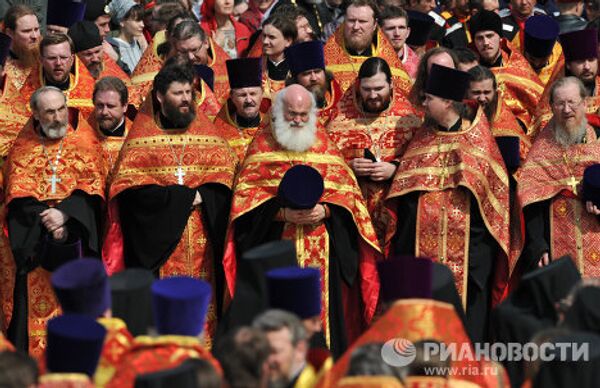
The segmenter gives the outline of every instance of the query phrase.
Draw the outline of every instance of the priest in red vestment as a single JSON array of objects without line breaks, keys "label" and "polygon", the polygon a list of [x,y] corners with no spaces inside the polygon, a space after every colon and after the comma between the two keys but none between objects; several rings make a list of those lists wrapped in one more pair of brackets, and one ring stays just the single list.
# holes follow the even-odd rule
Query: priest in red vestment
[{"label": "priest in red vestment", "polygon": [[[152,81],[167,58],[177,54],[185,56],[194,64],[202,64],[210,66],[215,74],[214,92],[220,104],[227,98],[229,91],[225,61],[231,58],[200,28],[196,20],[184,19],[172,25],[172,30],[156,34],[152,42],[147,48],[143,54],[131,77],[132,88],[132,104],[138,108],[152,88]],[[169,39],[165,39],[165,34]]]},{"label": "priest in red vestment", "polygon": [[537,108],[536,117],[532,130],[532,135],[535,136],[546,126],[554,114],[549,103],[549,96],[550,86],[556,81],[565,76],[574,76],[580,79],[587,89],[586,104],[587,114],[595,114],[600,107],[600,77],[598,71],[598,37],[597,30],[593,29],[587,29],[572,32],[561,35],[561,43],[563,48],[565,60],[563,66],[559,67],[552,76]]},{"label": "priest in red vestment", "polygon": [[236,153],[240,162],[243,162],[247,149],[263,121],[265,106],[269,106],[269,100],[263,100],[262,79],[262,58],[239,58],[226,61],[231,90],[228,98],[215,119],[214,124],[221,136],[226,139],[230,146]]},{"label": "priest in red vestment", "polygon": [[211,339],[220,309],[220,296],[222,292],[222,277],[221,260],[227,219],[223,215],[229,212],[231,192],[237,159],[231,149],[206,117],[195,109],[193,90],[194,72],[188,67],[173,65],[163,68],[154,79],[153,99],[148,99],[134,121],[114,171],[109,193],[109,207],[118,206],[122,231],[122,239],[118,233],[109,234],[105,242],[105,260],[109,273],[115,273],[125,267],[143,267],[151,270],[161,277],[183,275],[208,280],[215,289],[207,321],[207,338]]},{"label": "priest in red vestment", "polygon": [[95,23],[88,21],[81,21],[76,23],[69,29],[68,34],[73,41],[76,55],[86,67],[95,80],[103,77],[110,76],[118,77],[124,81],[129,81],[129,76],[117,65],[118,64],[103,52],[103,40]]},{"label": "priest in red vestment", "polygon": [[325,128],[337,113],[337,106],[343,94],[340,85],[335,79],[332,73],[327,71],[325,65],[325,59],[322,41],[309,41],[290,46],[286,51],[286,59],[290,69],[291,77],[285,82],[288,84],[297,83],[303,86],[313,94],[317,103],[319,123]]},{"label": "priest in red vestment", "polygon": [[28,350],[34,356],[39,357],[46,344],[44,328],[49,318],[59,313],[59,307],[51,290],[49,279],[51,272],[64,262],[85,254],[99,256],[99,214],[104,196],[105,181],[103,171],[102,150],[95,134],[81,115],[74,111],[70,119],[65,95],[56,87],[43,87],[34,93],[31,99],[32,118],[19,134],[8,156],[5,166],[4,190],[7,207],[7,227],[14,260],[9,263],[3,263],[3,268],[16,267],[15,298],[9,336],[19,349]]},{"label": "priest in red vestment", "polygon": [[[600,224],[598,220],[600,213],[597,200],[592,190],[585,190],[585,169],[600,162],[599,131],[588,124],[586,118],[586,93],[584,85],[576,77],[567,77],[556,82],[551,88],[550,101],[554,115],[547,126],[540,133],[531,149],[526,162],[516,176],[519,202],[523,208],[525,219],[525,244],[520,260],[520,265],[525,271],[548,264],[550,260],[566,255],[571,256],[583,277],[598,277],[600,273],[598,262],[598,254],[600,247]],[[591,188],[598,184],[592,174]]]},{"label": "priest in red vestment", "polygon": [[11,147],[13,142],[17,135],[29,118],[29,115],[25,106],[14,106],[13,99],[18,95],[18,91],[13,81],[14,74],[12,74],[10,68],[6,66],[12,39],[7,35],[0,32],[0,157],[4,159]]},{"label": "priest in red vestment", "polygon": [[378,9],[374,2],[367,0],[352,0],[346,8],[345,21],[327,41],[324,48],[327,65],[327,69],[332,72],[340,84],[343,91],[348,89],[356,77],[359,67],[367,58],[377,56],[383,58],[391,67],[392,73],[399,90],[408,95],[412,82],[410,77],[406,72],[395,50],[377,26],[377,19]]},{"label": "priest in red vestment", "polygon": [[446,265],[451,269],[467,315],[467,330],[476,342],[487,339],[488,317],[492,301],[498,301],[508,281],[509,227],[509,178],[499,150],[482,110],[478,109],[472,121],[464,112],[466,107],[462,103],[470,77],[468,73],[434,64],[431,68],[425,91],[425,103],[426,117],[423,127],[418,130],[400,159],[398,169],[388,195],[388,205],[395,216],[386,239],[394,253],[420,257],[430,257]]},{"label": "priest in red vestment", "polygon": [[544,87],[539,78],[522,54],[511,45],[506,39],[502,38],[502,21],[496,13],[484,10],[473,16],[470,21],[470,31],[476,51],[480,58],[480,65],[490,68],[495,75],[504,100],[515,116],[530,128],[538,105],[541,99]]},{"label": "priest in red vestment", "polygon": [[334,355],[340,355],[371,321],[377,304],[379,284],[375,272],[375,261],[380,251],[368,211],[352,172],[337,149],[317,122],[314,100],[309,92],[299,85],[292,85],[278,92],[270,124],[259,131],[248,151],[235,186],[224,263],[225,273],[229,295],[235,295],[236,258],[251,248],[269,241],[284,239],[293,241],[296,246],[298,264],[303,267],[312,266],[321,270],[323,310],[321,316],[327,341]]},{"label": "priest in red vestment", "polygon": [[337,145],[357,179],[364,197],[378,237],[382,246],[390,216],[383,205],[397,168],[398,163],[414,133],[421,125],[421,119],[403,93],[397,89],[388,64],[378,56],[367,59],[361,66],[356,82],[345,94],[338,106],[339,111],[334,120],[330,122],[327,131],[333,141]]},{"label": "priest in red vestment", "polygon": [[560,28],[557,21],[553,18],[549,16],[540,14],[529,17],[525,23],[523,55],[536,73],[545,88],[558,66],[564,65],[563,51],[561,45],[558,41],[559,33]]},{"label": "priest in red vestment", "polygon": [[514,116],[504,101],[499,91],[495,76],[493,72],[485,67],[478,65],[468,70],[471,77],[466,95],[467,99],[475,100],[484,111],[490,125],[490,129],[494,137],[517,137],[520,143],[519,150],[520,159],[524,161],[531,146],[531,141],[527,133],[527,128],[525,124]]},{"label": "priest in red vestment", "polygon": [[107,178],[107,188],[110,183],[109,177],[116,163],[124,141],[127,136],[132,124],[131,120],[126,115],[128,108],[128,90],[125,84],[120,78],[110,76],[101,78],[94,86],[93,97],[94,111],[89,120],[90,125],[95,129],[103,148],[104,153],[105,171]]},{"label": "priest in red vestment", "polygon": [[78,314],[66,314],[54,318],[48,322],[48,346],[46,357],[47,374],[40,376],[39,387],[46,388],[91,388],[96,386],[91,382],[99,361],[107,332],[105,328],[91,317]]},{"label": "priest in red vestment", "polygon": [[222,374],[219,364],[207,348],[203,346],[203,330],[210,311],[211,300],[213,299],[211,287],[207,282],[183,276],[177,276],[156,281],[152,286],[152,303],[158,336],[148,336],[144,335],[136,337],[130,349],[125,353],[115,374],[106,386],[110,388],[132,387],[136,379],[136,376],[176,367],[186,360],[192,358],[207,360],[219,376]]},{"label": "priest in red vestment", "polygon": [[106,335],[100,359],[94,375],[94,381],[97,386],[104,387],[114,374],[119,366],[120,360],[130,347],[133,341],[133,337],[122,320],[112,315],[111,304],[111,292],[108,277],[102,260],[94,258],[83,258],[68,262],[58,268],[51,276],[51,282],[53,290],[59,302],[63,313],[84,315],[96,320],[106,329]]},{"label": "priest in red vestment", "polygon": [[61,34],[45,36],[40,44],[40,64],[31,72],[14,104],[22,104],[26,105],[33,92],[43,86],[54,86],[62,90],[67,97],[68,107],[77,108],[86,119],[93,111],[92,93],[95,80],[80,60],[76,57],[73,42],[67,35]]},{"label": "priest in red vestment", "polygon": [[39,46],[41,39],[41,33],[38,19],[34,10],[23,4],[16,4],[9,8],[3,17],[4,32],[13,39],[10,50],[10,56],[6,64],[6,71],[10,75],[10,79],[17,90],[21,89],[30,73],[39,60]]}]

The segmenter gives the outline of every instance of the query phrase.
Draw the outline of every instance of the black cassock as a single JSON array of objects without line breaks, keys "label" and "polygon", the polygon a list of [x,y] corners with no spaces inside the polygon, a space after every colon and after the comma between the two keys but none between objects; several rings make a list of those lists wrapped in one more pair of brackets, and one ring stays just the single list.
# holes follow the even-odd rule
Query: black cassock
[{"label": "black cassock", "polygon": [[[332,215],[324,221],[329,237],[330,250],[329,255],[329,291],[330,312],[329,316],[331,341],[331,351],[334,357],[338,357],[348,348],[348,341],[346,333],[346,324],[342,300],[343,281],[348,288],[354,288],[358,273],[359,251],[358,242],[359,234],[351,214],[344,208],[328,203]],[[273,220],[281,207],[279,200],[274,198],[243,215],[235,221],[235,229],[236,257],[240,257],[247,250],[270,241],[280,240],[283,232],[284,222]],[[229,329],[248,323],[255,317],[245,317],[237,319],[242,321],[235,322],[231,321],[223,323]],[[234,314],[239,317],[245,314]],[[236,290],[236,293],[244,291]]]},{"label": "black cassock", "polygon": [[125,267],[143,267],[157,273],[160,268],[168,259],[178,245],[191,213],[198,210],[191,208],[197,190],[203,199],[201,205],[202,221],[212,248],[214,260],[217,308],[217,316],[221,316],[222,300],[224,279],[222,263],[224,244],[231,199],[231,190],[223,185],[215,183],[206,183],[195,189],[180,185],[161,186],[151,185],[128,189],[118,195],[119,211],[124,242]]},{"label": "black cassock", "polygon": [[[496,241],[488,230],[483,220],[475,197],[470,192],[470,212],[469,253],[466,322],[466,329],[473,342],[482,342],[488,340],[488,318],[490,311],[494,264],[500,249]],[[397,231],[393,239],[393,249],[396,254],[407,255],[415,255],[417,209],[420,192],[413,192],[398,198],[397,214],[399,215]]]},{"label": "black cassock", "polygon": [[[16,278],[15,282],[13,315],[8,331],[9,338],[17,348],[27,352],[28,346],[28,299],[27,274],[40,266],[49,271],[53,271],[65,262],[78,257],[71,252],[48,254],[48,246],[45,242],[53,239],[41,222],[40,213],[50,207],[46,204],[32,197],[15,198],[7,205],[7,219],[10,245],[16,265]],[[100,248],[99,235],[99,229],[100,212],[102,200],[99,196],[92,196],[80,190],[75,190],[71,195],[57,204],[55,208],[62,211],[70,217],[66,224],[68,232],[68,240],[62,244],[54,243],[54,249],[61,250],[81,239],[81,253],[85,256],[99,257]]]}]

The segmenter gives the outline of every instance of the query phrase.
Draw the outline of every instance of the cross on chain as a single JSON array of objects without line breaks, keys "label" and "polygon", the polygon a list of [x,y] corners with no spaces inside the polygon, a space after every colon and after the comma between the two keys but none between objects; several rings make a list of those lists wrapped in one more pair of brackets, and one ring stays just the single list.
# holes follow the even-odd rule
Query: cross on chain
[{"label": "cross on chain", "polygon": [[51,178],[47,178],[46,180],[51,183],[51,194],[56,194],[56,184],[61,182],[63,180],[56,175],[56,170],[53,169],[53,172]]},{"label": "cross on chain", "polygon": [[176,173],[174,174],[178,179],[178,183],[179,185],[183,185],[184,184],[184,180],[183,178],[186,174],[183,170],[181,166],[178,166],[177,169]]}]

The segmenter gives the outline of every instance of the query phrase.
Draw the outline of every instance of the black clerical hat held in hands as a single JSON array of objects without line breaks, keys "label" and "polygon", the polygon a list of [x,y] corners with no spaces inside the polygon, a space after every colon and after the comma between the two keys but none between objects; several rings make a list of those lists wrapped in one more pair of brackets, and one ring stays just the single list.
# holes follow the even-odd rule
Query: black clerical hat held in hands
[{"label": "black clerical hat held in hands", "polygon": [[280,183],[278,190],[278,196],[283,207],[288,207],[294,209],[312,209],[319,201],[324,191],[324,183],[321,174],[315,169],[309,166],[303,165],[297,165],[290,168],[284,175]]},{"label": "black clerical hat held in hands", "polygon": [[585,201],[592,201],[596,207],[600,208],[600,164],[595,164],[586,168],[584,172],[583,179],[583,197]]}]

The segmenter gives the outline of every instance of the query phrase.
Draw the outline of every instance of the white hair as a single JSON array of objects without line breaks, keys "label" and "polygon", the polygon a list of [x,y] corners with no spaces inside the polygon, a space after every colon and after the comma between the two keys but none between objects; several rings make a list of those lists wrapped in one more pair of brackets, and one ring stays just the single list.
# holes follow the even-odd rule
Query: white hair
[{"label": "white hair", "polygon": [[290,151],[303,152],[311,148],[315,142],[316,138],[317,125],[317,108],[315,98],[308,90],[306,95],[310,96],[311,104],[308,121],[299,125],[286,120],[284,115],[285,101],[284,103],[286,89],[282,89],[276,96],[272,109],[272,123],[273,135],[275,139],[281,146]]}]

